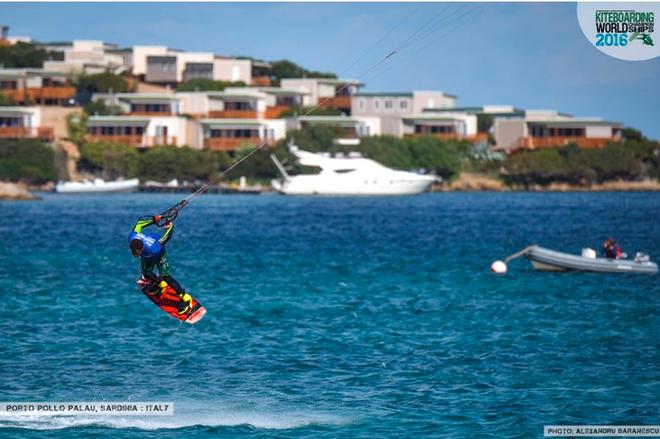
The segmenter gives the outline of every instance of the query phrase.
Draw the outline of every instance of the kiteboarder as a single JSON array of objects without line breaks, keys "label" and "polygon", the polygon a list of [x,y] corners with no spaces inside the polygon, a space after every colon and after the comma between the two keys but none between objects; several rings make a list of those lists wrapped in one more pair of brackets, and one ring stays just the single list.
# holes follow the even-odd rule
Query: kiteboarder
[{"label": "kiteboarder", "polygon": [[[178,310],[179,314],[184,314],[192,309],[192,298],[171,275],[169,263],[165,248],[166,243],[171,239],[173,232],[173,222],[169,221],[162,226],[165,228],[164,234],[160,235],[153,233],[146,234],[142,232],[143,228],[159,223],[162,219],[161,215],[156,215],[150,218],[138,220],[129,236],[129,246],[134,257],[140,257],[142,276],[149,280],[155,280],[161,289],[166,288],[168,284],[175,290],[180,299]],[[158,280],[154,274],[154,267],[157,267],[162,281]]]}]

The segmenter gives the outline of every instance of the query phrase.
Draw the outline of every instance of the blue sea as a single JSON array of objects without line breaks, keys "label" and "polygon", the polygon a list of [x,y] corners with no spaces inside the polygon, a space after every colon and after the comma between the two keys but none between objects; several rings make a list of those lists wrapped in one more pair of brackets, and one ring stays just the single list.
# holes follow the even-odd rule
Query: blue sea
[{"label": "blue sea", "polygon": [[534,243],[575,254],[588,245],[598,249],[605,236],[613,235],[629,255],[641,250],[660,260],[660,193],[445,193],[391,198],[292,198],[273,195],[251,196],[204,195],[182,212],[167,250],[175,276],[209,311],[197,325],[181,323],[159,311],[135,286],[140,264],[127,250],[127,236],[137,216],[158,213],[181,198],[177,195],[138,194],[90,196],[44,194],[41,201],[0,203],[0,332],[2,336],[0,401],[173,401],[174,416],[0,416],[0,437],[55,438],[371,437],[542,438],[544,424],[660,424],[660,276],[536,272],[524,258],[510,262],[508,274],[499,277],[488,271],[491,263]]}]

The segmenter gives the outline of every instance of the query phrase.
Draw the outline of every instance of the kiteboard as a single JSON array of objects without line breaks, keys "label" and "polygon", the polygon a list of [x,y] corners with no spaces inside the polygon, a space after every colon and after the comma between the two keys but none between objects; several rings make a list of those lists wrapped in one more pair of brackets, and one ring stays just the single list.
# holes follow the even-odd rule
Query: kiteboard
[{"label": "kiteboard", "polygon": [[201,320],[206,314],[206,310],[196,299],[192,298],[192,305],[190,309],[184,313],[179,314],[179,305],[181,301],[174,288],[167,284],[163,287],[160,286],[162,279],[155,277],[148,279],[144,277],[140,277],[137,281],[138,288],[157,306],[163,311],[176,319],[190,324],[194,324]]}]

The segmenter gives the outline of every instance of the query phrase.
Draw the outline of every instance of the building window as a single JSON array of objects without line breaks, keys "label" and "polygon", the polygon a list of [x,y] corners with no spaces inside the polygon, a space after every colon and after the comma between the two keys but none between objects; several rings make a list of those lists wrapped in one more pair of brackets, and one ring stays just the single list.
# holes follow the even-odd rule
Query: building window
[{"label": "building window", "polygon": [[227,101],[229,102],[225,102],[225,110],[228,111],[254,111],[254,106],[252,102],[243,102],[237,101],[233,102],[231,101]]},{"label": "building window", "polygon": [[379,110],[380,108],[380,99],[374,99],[374,108],[375,110]]},{"label": "building window", "polygon": [[384,103],[384,108],[387,110],[391,110],[393,108],[393,104],[392,100],[385,100]]},{"label": "building window", "polygon": [[415,134],[448,134],[456,132],[454,125],[415,125]]},{"label": "building window", "polygon": [[361,97],[358,101],[358,106],[359,110],[360,110],[364,111],[365,107],[365,100],[362,98]]},{"label": "building window", "polygon": [[400,109],[404,110],[408,108],[408,103],[406,99],[400,101]]},{"label": "building window", "polygon": [[259,137],[258,130],[244,129],[210,129],[210,137],[215,138],[231,138],[235,139],[246,138],[255,138]]}]

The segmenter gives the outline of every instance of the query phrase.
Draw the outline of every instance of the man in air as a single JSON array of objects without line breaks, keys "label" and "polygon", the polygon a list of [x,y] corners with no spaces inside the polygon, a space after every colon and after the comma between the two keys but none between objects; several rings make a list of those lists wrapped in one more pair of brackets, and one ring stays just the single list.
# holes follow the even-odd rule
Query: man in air
[{"label": "man in air", "polygon": [[168,284],[174,289],[181,300],[179,304],[178,313],[184,314],[192,309],[192,298],[171,275],[170,268],[165,249],[165,244],[171,239],[173,231],[173,223],[169,222],[164,225],[166,231],[161,235],[153,233],[146,234],[142,232],[142,229],[151,225],[156,224],[161,221],[161,216],[157,215],[149,219],[144,219],[138,220],[129,236],[129,243],[131,251],[134,257],[140,257],[142,276],[147,279],[152,280],[155,278],[154,271],[154,267],[157,267],[161,278],[166,284],[159,282],[160,289],[164,289]]}]

